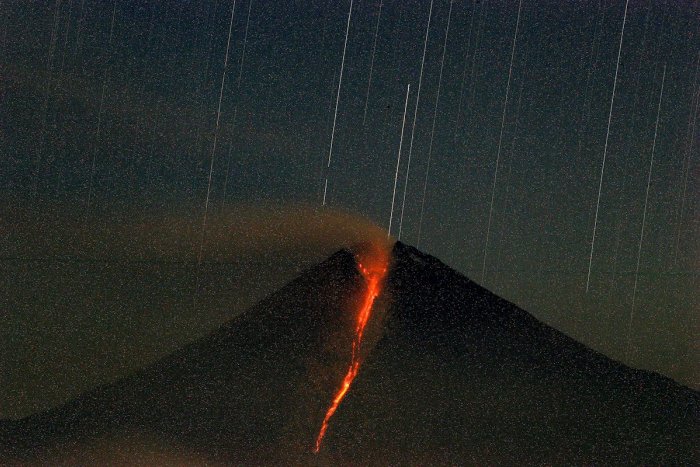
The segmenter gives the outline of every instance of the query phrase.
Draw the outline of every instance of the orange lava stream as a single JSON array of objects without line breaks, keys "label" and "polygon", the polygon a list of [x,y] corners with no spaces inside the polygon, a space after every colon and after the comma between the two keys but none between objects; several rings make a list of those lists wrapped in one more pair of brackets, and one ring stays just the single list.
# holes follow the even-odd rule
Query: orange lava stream
[{"label": "orange lava stream", "polygon": [[348,370],[326,413],[316,440],[313,452],[318,453],[329,424],[330,419],[336,411],[340,403],[346,394],[359,371],[360,361],[359,353],[361,346],[366,325],[370,317],[373,305],[381,290],[382,281],[386,273],[388,260],[387,255],[383,252],[370,259],[365,267],[362,262],[358,262],[358,267],[367,284],[367,288],[364,295],[363,302],[356,319],[355,336],[352,343],[352,356]]}]

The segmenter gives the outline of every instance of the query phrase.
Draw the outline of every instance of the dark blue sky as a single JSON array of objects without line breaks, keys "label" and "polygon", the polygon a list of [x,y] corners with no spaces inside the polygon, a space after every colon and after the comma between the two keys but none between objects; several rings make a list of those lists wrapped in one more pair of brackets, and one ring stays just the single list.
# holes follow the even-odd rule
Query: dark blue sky
[{"label": "dark blue sky", "polygon": [[[664,365],[676,359],[693,360],[692,334],[697,330],[699,245],[698,128],[692,141],[692,123],[697,119],[700,6],[699,1],[629,1],[606,159],[589,294],[584,290],[611,96],[625,1],[523,2],[506,109],[491,224],[485,285],[552,323],[619,356],[629,311],[663,66],[666,72],[640,266],[638,346],[654,350],[643,358]],[[0,190],[9,203],[60,201],[84,210],[92,178],[95,217],[106,209],[194,205],[193,216],[200,216],[205,197],[232,1],[170,1],[64,1],[3,1],[0,20],[0,107]],[[306,202],[320,205],[349,1],[252,1],[242,70],[241,63],[249,2],[237,0],[213,175],[211,199],[215,206],[248,202]],[[403,241],[416,243],[433,117],[436,121],[421,247],[478,281],[481,275],[492,188],[518,5],[518,1],[454,1],[437,114],[433,115],[450,1],[434,1],[406,198]],[[401,195],[430,1],[383,1],[365,126],[363,117],[379,1],[354,1],[329,176],[328,204],[366,216],[387,227],[406,85],[412,85],[397,199]],[[227,199],[222,199],[228,169]],[[113,39],[108,40],[114,10]]]}]

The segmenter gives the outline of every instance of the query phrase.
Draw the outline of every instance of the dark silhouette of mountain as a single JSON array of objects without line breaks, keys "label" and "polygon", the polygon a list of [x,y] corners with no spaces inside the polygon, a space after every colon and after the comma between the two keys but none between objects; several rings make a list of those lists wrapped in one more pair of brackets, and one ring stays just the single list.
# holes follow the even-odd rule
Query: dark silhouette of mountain
[{"label": "dark silhouette of mountain", "polygon": [[352,252],[340,251],[214,333],[130,377],[87,393],[65,405],[20,421],[0,423],[0,459],[7,462],[98,463],[117,460],[128,463],[187,462],[337,464],[617,464],[700,465],[700,456],[695,442],[700,434],[700,394],[657,374],[631,369],[583,346],[415,248],[396,243],[384,291],[367,326],[361,370],[331,421],[319,454],[311,452],[321,422],[348,365],[353,337],[353,310],[362,297],[363,281]]}]

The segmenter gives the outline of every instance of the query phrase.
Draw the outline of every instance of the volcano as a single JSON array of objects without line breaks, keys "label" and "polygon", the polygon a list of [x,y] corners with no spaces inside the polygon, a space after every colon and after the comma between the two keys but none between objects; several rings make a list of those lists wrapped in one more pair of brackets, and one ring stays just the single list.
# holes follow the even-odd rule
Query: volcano
[{"label": "volcano", "polygon": [[[700,452],[695,444],[700,434],[700,394],[660,375],[627,367],[580,344],[426,254],[397,242],[390,253],[386,274],[368,303],[368,277],[362,256],[367,247],[339,251],[218,330],[126,378],[92,390],[62,406],[16,421],[0,422],[0,460],[4,463],[99,464],[110,462],[134,464],[177,463],[312,464],[625,464],[700,465]],[[369,303],[371,310],[359,333],[357,310]],[[342,391],[341,399],[329,417],[329,407]],[[322,443],[318,444],[320,426],[327,423]],[[347,388],[343,386],[357,364]]]}]

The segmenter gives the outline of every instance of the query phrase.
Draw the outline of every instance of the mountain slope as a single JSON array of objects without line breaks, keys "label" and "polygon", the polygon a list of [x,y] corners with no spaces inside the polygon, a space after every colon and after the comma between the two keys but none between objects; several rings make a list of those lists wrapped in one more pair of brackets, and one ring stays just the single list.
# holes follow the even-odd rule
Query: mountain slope
[{"label": "mountain slope", "polygon": [[583,346],[416,249],[396,243],[384,293],[371,315],[360,371],[332,419],[318,456],[310,453],[321,421],[350,361],[355,308],[362,298],[363,282],[353,252],[340,251],[212,335],[117,383],[96,389],[59,408],[0,428],[0,458],[20,460],[49,459],[57,463],[98,462],[116,457],[127,463],[154,463],[152,455],[164,462],[315,463],[515,463],[698,464],[698,451],[693,444],[699,433],[699,394],[658,375],[630,369]]},{"label": "mountain slope", "polygon": [[[353,254],[347,251],[340,251],[218,331],[128,378],[90,392],[59,408],[12,424],[6,431],[3,442],[6,456],[18,458],[66,458],[68,463],[75,459],[103,455],[86,447],[100,440],[139,452],[145,440],[153,441],[163,449],[185,455],[194,453],[202,459],[229,460],[258,460],[270,453],[269,446],[284,446],[282,453],[286,456],[289,449],[307,452],[315,436],[315,430],[333,390],[334,379],[342,370],[351,337],[349,308],[360,284]],[[313,423],[306,420],[313,413]],[[335,330],[329,336],[327,329]]]},{"label": "mountain slope", "polygon": [[458,463],[465,459],[474,462],[555,464],[586,463],[621,464],[696,464],[700,458],[695,442],[700,434],[700,399],[697,393],[659,375],[631,369],[589,349],[479,286],[436,260],[402,244],[396,244],[388,291],[393,300],[383,339],[375,347],[335,423],[335,430],[329,433],[327,443],[339,452],[353,453],[352,461],[365,462],[379,459],[388,462]]}]

